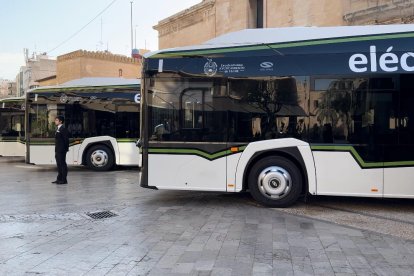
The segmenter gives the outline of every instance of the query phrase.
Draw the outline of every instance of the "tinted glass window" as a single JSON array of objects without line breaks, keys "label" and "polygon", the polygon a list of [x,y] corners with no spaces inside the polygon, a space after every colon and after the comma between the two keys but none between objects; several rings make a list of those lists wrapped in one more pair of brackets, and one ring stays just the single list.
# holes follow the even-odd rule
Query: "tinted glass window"
[{"label": "tinted glass window", "polygon": [[229,125],[230,123],[230,130],[229,141],[235,141],[246,142],[258,140],[271,139],[287,137],[294,137],[302,139],[306,138],[307,132],[306,124],[307,122],[307,108],[308,110],[306,95],[308,81],[306,77],[278,77],[280,78],[257,79],[234,79],[229,81],[230,96],[232,104],[229,110],[230,114]]},{"label": "tinted glass window", "polygon": [[233,142],[240,143],[269,139],[292,137],[316,144],[348,144],[353,146],[364,160],[369,162],[405,160],[411,160],[414,155],[414,110],[411,105],[413,101],[414,81],[413,74],[400,75],[354,76],[303,77],[299,76],[233,79],[198,79],[175,77],[156,78],[149,81],[147,100],[148,106],[148,125],[151,141]]},{"label": "tinted glass window", "polygon": [[116,138],[138,138],[140,129],[139,124],[139,104],[130,104],[128,105],[117,105],[116,120]]},{"label": "tinted glass window", "polygon": [[24,138],[25,134],[24,129],[24,115],[24,101],[5,101],[0,103],[0,139],[19,138]]},{"label": "tinted glass window", "polygon": [[22,112],[11,111],[5,112],[0,111],[0,137],[24,137],[24,113]]},{"label": "tinted glass window", "polygon": [[148,124],[149,138],[153,141],[196,141],[226,142],[227,138],[227,103],[224,99],[226,92],[226,88],[225,83],[207,80],[199,81],[196,79],[185,79],[170,77],[172,78],[160,78],[150,82],[147,99],[149,118]]},{"label": "tinted glass window", "polygon": [[98,136],[109,136],[119,138],[137,138],[139,130],[139,104],[134,101],[135,93],[126,93],[118,92],[113,94],[103,93],[84,93],[80,94],[59,93],[55,94],[51,93],[45,93],[34,96],[30,99],[30,103],[29,117],[31,138],[53,138],[55,134],[55,129],[54,120],[57,115],[63,115],[65,118],[65,125],[69,132],[72,138],[84,138]]},{"label": "tinted glass window", "polygon": [[[181,100],[183,115],[183,123],[182,121],[183,128],[187,128],[191,129],[202,128],[204,123],[203,120],[203,106],[205,105],[204,100],[204,94],[205,94],[204,90],[194,90],[190,89],[182,93],[182,100]],[[168,129],[168,125],[167,126]]]},{"label": "tinted glass window", "polygon": [[384,143],[384,161],[388,162],[397,161],[412,161],[414,158],[414,109],[412,105],[414,102],[414,75],[409,74],[400,75],[399,84],[399,93],[392,96],[392,107],[387,113],[386,111],[384,121],[388,120],[388,136]]},{"label": "tinted glass window", "polygon": [[397,77],[388,77],[362,78],[315,79],[313,87],[315,89],[310,91],[310,120],[309,141],[315,143],[342,144],[353,144],[363,159],[367,161],[379,161],[383,160],[383,144],[392,143],[396,138],[396,130],[393,123],[397,106]]}]

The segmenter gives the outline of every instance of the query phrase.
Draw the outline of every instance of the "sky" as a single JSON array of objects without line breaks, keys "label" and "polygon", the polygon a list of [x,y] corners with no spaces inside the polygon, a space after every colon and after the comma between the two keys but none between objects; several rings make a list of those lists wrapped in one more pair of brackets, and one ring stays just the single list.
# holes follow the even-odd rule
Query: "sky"
[{"label": "sky", "polygon": [[[107,49],[114,54],[130,55],[131,43],[130,15],[131,7],[130,0],[0,0],[0,78],[14,80],[20,68],[24,63],[23,48],[29,48],[29,54],[34,52],[41,53],[46,52],[49,56],[54,57],[81,49],[94,51]],[[133,0],[133,34],[136,28],[136,47],[158,50],[158,32],[152,28],[158,21],[201,2],[201,0]],[[58,46],[81,29],[96,16],[99,16],[75,36],[61,46]],[[106,8],[102,15],[97,15]]]}]

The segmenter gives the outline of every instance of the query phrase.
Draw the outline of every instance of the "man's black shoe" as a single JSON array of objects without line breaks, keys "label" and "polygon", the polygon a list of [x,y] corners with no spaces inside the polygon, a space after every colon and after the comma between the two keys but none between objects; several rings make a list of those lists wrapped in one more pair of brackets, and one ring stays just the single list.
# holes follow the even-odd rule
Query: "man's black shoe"
[{"label": "man's black shoe", "polygon": [[56,180],[50,183],[55,184],[56,184],[60,181]]},{"label": "man's black shoe", "polygon": [[68,184],[68,182],[66,181],[59,181],[55,183],[59,185],[64,184]]}]

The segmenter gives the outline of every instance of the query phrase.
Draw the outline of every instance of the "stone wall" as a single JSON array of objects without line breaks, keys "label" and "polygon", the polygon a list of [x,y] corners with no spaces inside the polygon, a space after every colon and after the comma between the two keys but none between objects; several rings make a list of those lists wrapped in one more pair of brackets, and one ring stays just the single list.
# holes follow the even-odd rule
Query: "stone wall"
[{"label": "stone wall", "polygon": [[[313,26],[331,26],[377,24],[410,23],[414,21],[414,0],[263,0],[263,27]],[[188,9],[162,20],[153,28],[159,31],[159,49],[199,44],[223,34],[243,29],[256,27],[256,6],[257,0],[205,0],[200,3]]]},{"label": "stone wall", "polygon": [[159,48],[161,49],[171,47],[172,44],[175,47],[189,45],[215,37],[215,0],[207,0],[200,4],[196,5],[173,16],[161,21],[153,28],[159,32]]},{"label": "stone wall", "polygon": [[412,23],[414,20],[414,0],[370,0],[364,1],[348,0],[345,9],[344,18],[347,23],[351,25],[380,24],[397,24]]},{"label": "stone wall", "polygon": [[120,77],[130,79],[135,79],[140,77],[141,71],[141,61],[136,59],[130,58],[125,56],[112,54],[108,52],[93,52],[80,50],[57,57],[57,83],[61,84],[68,81],[85,77]]},{"label": "stone wall", "polygon": [[340,0],[291,0],[287,1],[279,0],[268,0],[265,10],[266,18],[265,27],[278,27],[301,26],[336,26],[345,25],[345,21],[343,20],[344,6],[344,1]]}]

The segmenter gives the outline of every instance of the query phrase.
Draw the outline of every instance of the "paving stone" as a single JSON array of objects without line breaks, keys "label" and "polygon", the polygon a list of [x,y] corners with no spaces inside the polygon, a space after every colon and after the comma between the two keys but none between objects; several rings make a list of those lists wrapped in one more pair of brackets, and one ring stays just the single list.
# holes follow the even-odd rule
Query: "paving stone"
[{"label": "paving stone", "polygon": [[[156,191],[139,188],[137,181],[137,171],[133,169],[118,170],[106,173],[98,173],[75,167],[70,168],[69,185],[62,187],[48,183],[56,176],[53,168],[0,163],[0,174],[7,182],[0,183],[0,275],[48,274],[55,275],[250,275],[414,275],[414,242],[390,236],[291,215],[278,210],[259,207],[255,204],[250,204],[251,199],[243,194],[229,194],[183,191]],[[98,210],[111,210],[119,216],[98,221],[87,217],[84,213]]]},{"label": "paving stone", "polygon": [[211,276],[229,276],[233,275],[232,273],[232,269],[230,268],[214,268],[211,273]]},{"label": "paving stone", "polygon": [[195,264],[195,270],[200,271],[211,271],[213,269],[215,262],[215,260],[210,260],[212,261],[197,261]]},{"label": "paving stone", "polygon": [[189,274],[193,269],[194,265],[194,263],[176,263],[172,270],[170,271],[173,273],[185,274]]}]

